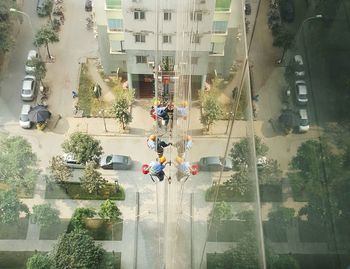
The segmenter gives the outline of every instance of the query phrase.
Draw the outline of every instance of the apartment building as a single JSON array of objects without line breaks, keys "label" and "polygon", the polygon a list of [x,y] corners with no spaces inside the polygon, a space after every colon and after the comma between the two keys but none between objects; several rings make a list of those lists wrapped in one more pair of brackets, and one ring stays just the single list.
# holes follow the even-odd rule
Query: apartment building
[{"label": "apartment building", "polygon": [[93,9],[96,25],[101,63],[107,75],[113,73],[127,78],[129,88],[135,88],[137,97],[153,97],[154,81],[154,73],[158,71],[159,88],[171,91],[176,80],[180,75],[190,77],[193,93],[204,87],[208,74],[216,74],[227,77],[235,55],[235,45],[240,19],[233,15],[242,12],[242,1],[219,0],[101,0],[93,2]]}]

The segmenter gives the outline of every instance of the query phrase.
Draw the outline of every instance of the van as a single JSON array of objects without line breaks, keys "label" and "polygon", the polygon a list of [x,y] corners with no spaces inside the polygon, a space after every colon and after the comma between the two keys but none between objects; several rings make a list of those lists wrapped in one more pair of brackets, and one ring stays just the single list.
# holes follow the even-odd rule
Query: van
[{"label": "van", "polygon": [[50,6],[49,0],[38,0],[37,2],[37,6],[36,11],[37,9],[37,14],[40,16],[48,16],[51,11],[51,10],[48,9],[49,5]]},{"label": "van", "polygon": [[19,123],[22,128],[27,129],[31,128],[32,124],[32,123],[29,119],[29,112],[31,108],[32,107],[28,104],[24,104],[22,107],[20,116],[19,121]]}]

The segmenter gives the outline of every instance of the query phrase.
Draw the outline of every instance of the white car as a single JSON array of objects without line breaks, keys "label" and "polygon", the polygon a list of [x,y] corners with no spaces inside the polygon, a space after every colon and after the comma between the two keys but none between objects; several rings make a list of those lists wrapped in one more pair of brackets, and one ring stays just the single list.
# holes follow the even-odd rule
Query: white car
[{"label": "white car", "polygon": [[35,72],[35,67],[33,66],[31,61],[38,58],[38,52],[35,50],[30,50],[28,53],[27,60],[25,66],[25,71],[27,74],[31,74]]},{"label": "white car", "polygon": [[296,55],[294,56],[295,72],[295,76],[299,78],[304,78],[305,76],[305,71],[304,66],[303,59],[301,55]]},{"label": "white car", "polygon": [[30,75],[26,75],[23,80],[21,92],[21,96],[23,101],[31,101],[33,100],[35,96],[36,86],[36,80],[35,76]]},{"label": "white car", "polygon": [[300,119],[299,126],[299,132],[307,132],[309,129],[309,121],[307,111],[306,109],[300,109],[299,112]]},{"label": "white car", "polygon": [[30,129],[32,125],[32,123],[29,119],[28,115],[31,108],[31,106],[27,104],[24,104],[22,107],[19,122],[20,126],[25,129]]},{"label": "white car", "polygon": [[301,105],[306,105],[308,103],[308,99],[307,88],[306,84],[304,80],[297,80],[295,83],[295,87],[297,102]]},{"label": "white car", "polygon": [[63,160],[66,166],[72,168],[80,169],[84,169],[85,168],[85,164],[80,163],[77,161],[72,153],[64,153],[63,156]]}]

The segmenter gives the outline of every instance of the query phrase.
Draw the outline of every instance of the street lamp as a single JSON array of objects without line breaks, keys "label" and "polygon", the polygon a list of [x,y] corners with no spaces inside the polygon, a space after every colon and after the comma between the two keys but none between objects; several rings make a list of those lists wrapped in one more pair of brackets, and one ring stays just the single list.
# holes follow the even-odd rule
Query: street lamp
[{"label": "street lamp", "polygon": [[9,11],[12,12],[18,13],[23,15],[28,18],[29,23],[33,36],[35,36],[34,28],[33,27],[30,17],[27,13],[20,11],[14,8],[10,8]]},{"label": "street lamp", "polygon": [[318,19],[323,19],[323,15],[321,14],[317,14],[317,15],[307,18],[302,22],[297,33],[296,37],[298,37],[303,29],[304,24],[309,21],[311,20]]}]

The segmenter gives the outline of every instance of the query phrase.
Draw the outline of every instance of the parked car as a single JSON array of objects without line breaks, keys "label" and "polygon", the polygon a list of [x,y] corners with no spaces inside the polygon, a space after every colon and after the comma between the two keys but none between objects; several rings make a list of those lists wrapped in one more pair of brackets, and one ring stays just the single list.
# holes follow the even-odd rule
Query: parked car
[{"label": "parked car", "polygon": [[306,84],[304,80],[297,80],[295,83],[296,98],[298,103],[298,104],[302,105],[306,105],[308,103],[307,88]]},{"label": "parked car", "polygon": [[66,166],[71,167],[69,168],[84,169],[86,164],[80,163],[75,159],[74,154],[70,153],[64,153],[63,156],[63,160]]},{"label": "parked car", "polygon": [[223,168],[223,170],[226,171],[232,170],[232,160],[228,158],[221,158],[217,156],[210,156],[208,157],[202,157],[199,162],[199,170],[204,171],[221,171],[222,166]]},{"label": "parked car", "polygon": [[295,55],[294,58],[295,75],[297,78],[301,79],[305,77],[305,70],[302,56],[300,55]]},{"label": "parked car", "polygon": [[37,9],[37,14],[40,16],[48,16],[51,12],[52,11],[47,8],[48,6],[48,2],[50,1],[44,0],[38,0],[37,2],[37,6],[36,11]]},{"label": "parked car", "polygon": [[90,12],[92,11],[92,0],[86,0],[85,3],[85,11]]},{"label": "parked car", "polygon": [[34,59],[38,58],[38,52],[35,50],[30,50],[28,53],[27,60],[25,66],[25,72],[28,74],[34,73],[35,71],[35,67],[33,66],[31,61]]},{"label": "parked car", "polygon": [[251,15],[251,4],[247,2],[246,2],[244,7],[245,15]]},{"label": "parked car", "polygon": [[267,157],[263,156],[258,158],[257,159],[257,168],[259,168],[257,169],[262,168],[266,165],[268,161]]},{"label": "parked car", "polygon": [[299,109],[300,122],[299,123],[299,132],[307,132],[309,129],[309,121],[307,111],[306,109]]},{"label": "parked car", "polygon": [[283,21],[289,22],[293,22],[294,20],[295,14],[295,10],[294,1],[292,0],[280,0],[279,3],[280,10],[281,16]]},{"label": "parked car", "polygon": [[128,156],[112,154],[110,155],[106,155],[101,157],[100,162],[100,167],[104,169],[123,170],[128,170],[130,169],[132,165],[132,161],[130,157]]},{"label": "parked car", "polygon": [[32,125],[32,123],[29,119],[28,115],[31,108],[31,105],[27,104],[23,104],[22,107],[20,115],[19,122],[20,126],[25,129],[30,129]]},{"label": "parked car", "polygon": [[23,80],[21,92],[21,97],[23,101],[31,101],[34,99],[36,91],[36,80],[35,76],[30,75],[26,75]]}]

